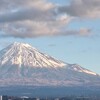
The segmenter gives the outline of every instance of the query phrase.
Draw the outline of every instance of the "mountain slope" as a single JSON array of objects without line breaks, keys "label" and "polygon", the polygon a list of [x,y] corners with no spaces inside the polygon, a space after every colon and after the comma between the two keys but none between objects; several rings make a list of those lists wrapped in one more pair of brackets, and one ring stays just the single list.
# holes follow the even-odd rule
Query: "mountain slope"
[{"label": "mountain slope", "polygon": [[0,84],[1,86],[8,85],[19,85],[36,86],[72,86],[89,85],[89,86],[94,85],[99,86],[100,84],[100,77],[99,75],[76,64],[68,64],[58,60],[46,54],[42,53],[35,48],[29,45],[30,44],[18,43],[17,42],[15,43],[10,45],[1,51],[0,52]]},{"label": "mountain slope", "polygon": [[3,50],[1,51],[0,56],[0,64],[1,66],[5,64],[18,65],[20,67],[24,65],[24,66],[28,66],[41,67],[62,67],[66,65],[67,64],[65,64],[62,62],[58,60],[54,59],[54,58],[42,53],[41,53],[36,49],[32,47],[28,44],[19,43],[15,42],[16,43],[12,44]]}]

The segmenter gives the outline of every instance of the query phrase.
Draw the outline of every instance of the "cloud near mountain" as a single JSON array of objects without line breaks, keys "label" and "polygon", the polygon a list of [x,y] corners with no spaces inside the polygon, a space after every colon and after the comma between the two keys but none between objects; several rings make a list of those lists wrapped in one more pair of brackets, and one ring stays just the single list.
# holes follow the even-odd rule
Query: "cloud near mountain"
[{"label": "cloud near mountain", "polygon": [[[57,5],[46,0],[24,0],[24,3],[23,0],[17,1],[19,0],[10,0],[4,1],[6,0],[1,0],[0,3],[0,36],[2,37],[6,37],[25,38],[30,38],[44,36],[50,36],[67,35],[71,35],[86,36],[90,34],[91,33],[90,29],[86,28],[83,28],[86,30],[80,31],[82,29],[76,30],[68,30],[67,27],[76,17],[88,17],[88,18],[92,17],[92,18],[96,17],[100,17],[99,7],[100,3],[99,0],[91,0],[93,1],[87,0],[89,1],[83,0],[78,0],[79,1],[78,3],[76,2],[77,0],[73,0],[74,1],[69,4],[71,5],[61,6]],[[79,8],[81,9],[78,9]]]},{"label": "cloud near mountain", "polygon": [[69,4],[71,5],[59,7],[59,11],[62,12],[67,13],[71,16],[83,18],[100,18],[100,0],[71,0],[73,1]]}]

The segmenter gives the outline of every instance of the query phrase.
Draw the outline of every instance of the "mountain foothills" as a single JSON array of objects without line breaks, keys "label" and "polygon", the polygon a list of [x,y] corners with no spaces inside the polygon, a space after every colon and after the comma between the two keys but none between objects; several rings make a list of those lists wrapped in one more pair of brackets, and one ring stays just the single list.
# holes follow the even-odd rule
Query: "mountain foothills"
[{"label": "mountain foothills", "polygon": [[46,54],[42,53],[35,48],[31,46],[28,44],[22,43],[18,43],[16,42],[12,44],[0,51],[0,86],[16,86],[14,85],[21,86],[55,86],[53,87],[62,86],[86,86],[84,85],[91,86],[100,86],[100,75],[97,74],[87,69],[83,68],[79,65],[75,64],[71,64],[65,63],[50,56]]}]

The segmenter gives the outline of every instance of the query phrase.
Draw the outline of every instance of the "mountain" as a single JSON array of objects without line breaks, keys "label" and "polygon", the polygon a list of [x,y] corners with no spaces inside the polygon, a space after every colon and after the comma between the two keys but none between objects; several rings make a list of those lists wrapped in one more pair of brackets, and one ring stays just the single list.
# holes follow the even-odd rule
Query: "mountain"
[{"label": "mountain", "polygon": [[42,53],[35,48],[31,46],[28,44],[22,43],[18,43],[16,42],[12,44],[0,51],[0,86],[16,85],[29,86],[80,86],[84,85],[95,86],[99,86],[100,84],[100,75],[97,74],[87,69],[81,67],[80,65],[76,64],[71,64],[65,63],[62,61],[56,59],[46,54]]},{"label": "mountain", "polygon": [[100,93],[100,75],[96,73],[84,68],[77,64],[69,64],[62,61],[56,59],[46,54],[40,52],[40,51],[33,47],[28,44],[15,42],[16,43],[11,44],[2,50],[0,52],[0,95],[4,94],[8,95],[12,95],[23,96],[21,95],[30,96],[37,96],[35,97],[42,96],[57,96],[76,95],[98,95],[99,97]]},{"label": "mountain", "polygon": [[20,67],[24,66],[33,67],[42,67],[40,68],[45,67],[51,67],[55,68],[58,67],[62,67],[66,65],[66,64],[61,61],[57,60],[52,57],[47,55],[40,52],[35,48],[29,45],[30,44],[19,43],[15,42],[15,43],[10,45],[6,48],[1,51],[0,54],[0,66],[5,65],[16,65]]}]

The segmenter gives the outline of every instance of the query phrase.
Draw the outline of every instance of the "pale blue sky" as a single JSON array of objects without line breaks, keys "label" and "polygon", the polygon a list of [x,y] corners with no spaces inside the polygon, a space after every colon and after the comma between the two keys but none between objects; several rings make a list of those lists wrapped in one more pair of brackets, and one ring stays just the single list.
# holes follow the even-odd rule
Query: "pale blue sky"
[{"label": "pale blue sky", "polygon": [[[77,0],[72,0],[70,3],[71,0],[47,0],[47,2],[38,0],[36,1],[40,1],[39,6],[35,4],[37,4],[39,4],[37,2],[33,2],[34,4],[34,5],[29,4],[27,7],[29,13],[29,11],[35,13],[37,17],[35,18],[34,15],[25,17],[25,19],[23,15],[24,23],[22,19],[19,19],[23,16],[20,14],[20,10],[24,15],[23,11],[25,3],[17,2],[17,0],[15,0],[16,7],[10,8],[7,10],[2,6],[2,11],[3,9],[5,13],[4,14],[3,15],[1,9],[0,12],[0,35],[0,49],[4,48],[6,46],[11,43],[16,41],[19,42],[23,42],[28,43],[37,48],[42,52],[46,53],[56,58],[65,61],[63,62],[72,63],[70,64],[76,63],[84,67],[100,74],[100,46],[100,27],[99,29],[100,23],[100,11],[93,10],[100,7],[100,2],[99,0],[95,1],[87,0],[78,0],[79,1],[83,1],[77,5]],[[15,8],[20,9],[19,12],[15,13],[9,13],[12,9],[17,9]],[[42,10],[45,11],[46,8],[46,13],[45,17],[43,12],[39,9],[41,9],[40,7],[44,8]],[[62,16],[59,20],[55,19],[50,19],[58,16]],[[54,14],[55,9],[55,7],[58,12]],[[36,21],[40,21],[41,23],[36,24]],[[83,10],[84,4],[87,8]],[[1,5],[7,6],[6,5],[5,2]],[[99,4],[94,6],[94,2]],[[31,23],[31,19],[33,23],[35,19],[35,24]],[[28,32],[25,29],[29,30],[29,33],[25,33]],[[3,18],[4,15],[8,16]],[[14,2],[10,4],[14,5]],[[41,16],[43,17],[39,17],[39,13]],[[27,15],[27,9],[26,12],[24,11]],[[87,1],[91,1],[89,2],[87,4]],[[63,18],[63,15],[67,15],[65,16]],[[74,6],[72,8],[71,4],[72,5]],[[9,16],[14,16],[14,18],[12,17]],[[47,23],[46,26],[44,23]],[[32,2],[31,0],[28,2]],[[28,8],[32,7],[31,8],[31,9]],[[26,4],[28,0],[25,0],[27,1]],[[88,4],[87,6],[85,5]],[[8,12],[7,14],[6,11]],[[48,22],[51,21],[50,23]],[[23,25],[26,24],[28,25]],[[44,33],[47,32],[49,33]],[[43,23],[43,27],[42,26]]]}]

